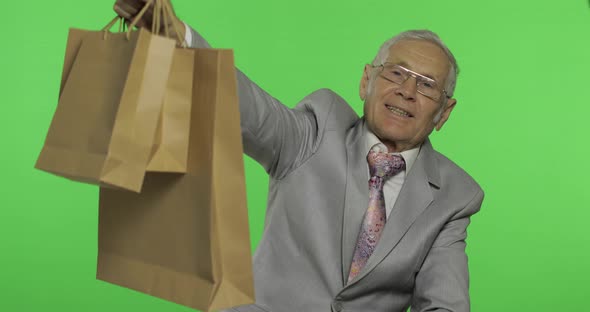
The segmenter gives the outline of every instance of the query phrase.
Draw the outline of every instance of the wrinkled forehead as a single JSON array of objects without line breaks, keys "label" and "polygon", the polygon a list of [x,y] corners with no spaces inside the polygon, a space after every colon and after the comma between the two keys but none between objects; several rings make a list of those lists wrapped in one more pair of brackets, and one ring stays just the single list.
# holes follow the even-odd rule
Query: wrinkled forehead
[{"label": "wrinkled forehead", "polygon": [[425,76],[433,79],[439,82],[444,82],[450,69],[450,62],[447,56],[441,48],[435,44],[431,42],[423,40],[414,40],[404,39],[393,44],[389,49],[389,55],[386,62],[400,65]]}]

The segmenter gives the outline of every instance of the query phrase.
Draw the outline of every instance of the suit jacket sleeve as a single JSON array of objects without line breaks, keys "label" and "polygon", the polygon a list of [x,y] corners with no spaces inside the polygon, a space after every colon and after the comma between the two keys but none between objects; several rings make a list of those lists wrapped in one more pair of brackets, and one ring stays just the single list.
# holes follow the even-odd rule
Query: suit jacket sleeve
[{"label": "suit jacket sleeve", "polygon": [[483,198],[483,191],[480,189],[469,203],[446,224],[434,242],[420,269],[417,274],[412,304],[412,312],[439,311],[466,312],[470,311],[468,259],[465,250],[466,244],[465,240],[467,235],[466,229],[470,222],[470,216],[479,211]]},{"label": "suit jacket sleeve", "polygon": [[[303,105],[294,109],[290,109],[262,89],[249,79],[246,75],[236,68],[243,143],[245,153],[262,165],[272,178],[279,179],[296,167],[307,157],[312,153],[317,145],[320,133],[315,114]],[[190,47],[203,48],[211,47],[201,35],[191,28],[192,43]]]}]

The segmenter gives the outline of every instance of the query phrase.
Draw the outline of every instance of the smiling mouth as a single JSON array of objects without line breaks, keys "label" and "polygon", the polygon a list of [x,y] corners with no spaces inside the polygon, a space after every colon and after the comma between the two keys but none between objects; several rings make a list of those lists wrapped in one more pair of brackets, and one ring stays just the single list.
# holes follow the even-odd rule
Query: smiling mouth
[{"label": "smiling mouth", "polygon": [[396,107],[386,104],[386,108],[396,115],[404,117],[413,117],[413,115],[408,112]]}]

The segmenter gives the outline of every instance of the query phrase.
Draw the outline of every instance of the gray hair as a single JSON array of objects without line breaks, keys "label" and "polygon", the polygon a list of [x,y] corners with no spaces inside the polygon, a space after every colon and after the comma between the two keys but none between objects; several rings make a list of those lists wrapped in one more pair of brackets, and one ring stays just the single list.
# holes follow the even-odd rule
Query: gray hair
[{"label": "gray hair", "polygon": [[[437,34],[428,30],[410,30],[401,33],[383,43],[377,55],[371,64],[374,66],[378,66],[384,63],[388,58],[391,46],[397,42],[403,40],[424,40],[435,44],[442,49],[449,59],[450,67],[448,75],[445,81],[445,89],[449,96],[453,95],[459,70],[455,57],[446,45],[442,41]],[[370,80],[374,80],[375,76],[372,76]],[[372,85],[371,81],[368,85]]]}]

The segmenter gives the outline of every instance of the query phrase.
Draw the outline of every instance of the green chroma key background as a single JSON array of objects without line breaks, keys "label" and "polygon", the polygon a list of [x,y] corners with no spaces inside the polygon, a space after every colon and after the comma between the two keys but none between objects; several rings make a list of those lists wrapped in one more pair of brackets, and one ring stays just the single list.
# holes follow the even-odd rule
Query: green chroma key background
[{"label": "green chroma key background", "polygon": [[[371,61],[383,41],[404,29],[427,28],[436,31],[455,53],[461,69],[456,94],[458,105],[443,131],[432,136],[433,144],[477,179],[487,193],[481,212],[472,219],[468,239],[472,311],[582,311],[586,307],[590,278],[590,207],[588,145],[590,106],[590,9],[587,0],[542,1],[522,0],[475,1],[469,0],[387,1],[383,0],[215,1],[173,0],[179,16],[202,33],[214,47],[235,49],[236,65],[275,97],[292,107],[307,94],[319,88],[331,88],[347,99],[358,113],[363,112],[357,86],[365,63]],[[2,30],[0,132],[2,137],[0,207],[0,311],[192,311],[187,308],[94,279],[97,249],[97,188],[73,182],[33,169],[56,106],[68,28],[101,29],[113,16],[113,0],[87,1],[35,1],[13,1],[3,4]],[[268,180],[261,167],[245,156],[250,226],[253,250],[262,236]]]}]

